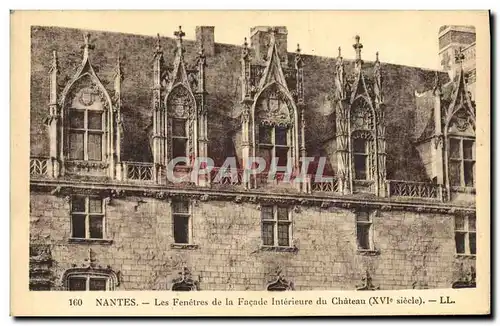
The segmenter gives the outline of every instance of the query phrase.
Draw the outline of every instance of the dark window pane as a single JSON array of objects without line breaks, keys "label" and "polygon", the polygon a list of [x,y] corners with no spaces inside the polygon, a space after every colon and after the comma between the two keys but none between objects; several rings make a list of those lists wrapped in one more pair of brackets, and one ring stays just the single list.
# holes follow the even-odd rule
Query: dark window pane
[{"label": "dark window pane", "polygon": [[288,158],[288,148],[277,148],[275,149],[276,157],[278,160],[277,166],[283,167],[287,166]]},{"label": "dark window pane", "polygon": [[73,197],[72,198],[71,204],[72,210],[72,212],[85,212],[85,197],[75,196]]},{"label": "dark window pane", "polygon": [[369,224],[358,224],[357,227],[357,237],[358,247],[361,249],[370,249],[370,244],[369,240],[370,238],[369,234],[370,226]]},{"label": "dark window pane", "polygon": [[97,239],[102,239],[103,237],[103,216],[98,216],[90,215],[89,218],[90,238]]},{"label": "dark window pane", "polygon": [[193,290],[192,286],[189,285],[184,283],[181,283],[173,285],[172,290],[173,291],[181,291],[179,292],[187,291],[191,291]]},{"label": "dark window pane", "polygon": [[451,161],[449,165],[450,182],[452,186],[461,186],[461,180],[460,176],[461,164],[460,162],[452,161]]},{"label": "dark window pane", "polygon": [[92,291],[105,291],[106,289],[106,279],[96,278],[90,278],[89,283],[89,290]]},{"label": "dark window pane", "polygon": [[178,137],[186,137],[186,120],[180,119],[173,119],[172,122],[173,132],[173,136]]},{"label": "dark window pane", "polygon": [[285,128],[280,127],[276,127],[275,132],[275,144],[278,145],[288,145],[287,138],[287,129]]},{"label": "dark window pane", "polygon": [[263,244],[271,246],[274,245],[274,223],[265,222],[263,223],[262,224],[262,232]]},{"label": "dark window pane", "polygon": [[88,159],[91,160],[98,161],[102,160],[102,134],[93,134],[89,133],[88,138]]},{"label": "dark window pane", "polygon": [[86,238],[86,230],[85,223],[86,215],[74,214],[72,216],[72,237],[77,238]]},{"label": "dark window pane", "polygon": [[273,214],[273,206],[262,206],[261,209],[261,217],[263,220],[266,219],[270,220],[274,219]]},{"label": "dark window pane", "polygon": [[88,111],[88,129],[101,130],[102,130],[102,113],[100,112],[94,112]]},{"label": "dark window pane", "polygon": [[259,129],[259,143],[264,144],[272,144],[272,127],[266,126],[260,126]]},{"label": "dark window pane", "polygon": [[357,221],[364,221],[369,222],[370,220],[369,213],[366,211],[359,211],[358,213],[357,211],[356,217]]},{"label": "dark window pane", "polygon": [[[173,141],[172,148],[173,154],[173,158],[178,158],[182,157],[186,158],[186,139],[178,138],[174,138]],[[179,162],[178,165],[185,165],[185,162]]]},{"label": "dark window pane", "polygon": [[89,212],[92,213],[102,213],[102,200],[98,198],[89,198]]},{"label": "dark window pane", "polygon": [[70,159],[84,160],[84,134],[80,132],[71,132],[69,135],[69,155]]},{"label": "dark window pane", "polygon": [[282,224],[278,224],[278,245],[281,246],[289,246],[289,226],[287,222],[287,224],[281,223]]},{"label": "dark window pane", "polygon": [[81,128],[83,129],[85,127],[84,122],[84,111],[81,111],[73,110],[71,111],[70,112],[69,118],[70,122],[70,128]]},{"label": "dark window pane", "polygon": [[366,147],[366,140],[362,139],[354,139],[353,142],[353,152],[356,153],[365,153],[367,152]]},{"label": "dark window pane", "polygon": [[450,138],[450,143],[449,141],[450,147],[450,151],[449,149],[450,157],[451,158],[461,158],[460,149],[460,140],[452,138]]},{"label": "dark window pane", "polygon": [[471,140],[463,140],[463,145],[464,159],[473,159],[474,155],[474,142]]},{"label": "dark window pane", "polygon": [[469,233],[469,239],[470,253],[472,254],[476,254],[476,233]]},{"label": "dark window pane", "polygon": [[355,178],[355,179],[360,180],[366,180],[367,178],[367,170],[366,172],[367,166],[367,156],[363,155],[354,155]]},{"label": "dark window pane", "polygon": [[456,216],[455,217],[455,230],[464,230],[465,228],[465,221],[463,216],[458,215]]},{"label": "dark window pane", "polygon": [[87,279],[82,277],[73,277],[69,278],[69,290],[72,291],[86,291],[86,283]]},{"label": "dark window pane", "polygon": [[465,186],[472,187],[474,186],[474,162],[466,161],[464,161],[464,178]]},{"label": "dark window pane", "polygon": [[174,239],[175,243],[189,243],[189,217],[186,216],[174,215]]},{"label": "dark window pane", "polygon": [[287,207],[278,207],[277,210],[278,220],[289,220],[289,216],[288,209]]},{"label": "dark window pane", "polygon": [[470,231],[476,231],[476,217],[474,216],[469,216],[468,221],[469,232]]},{"label": "dark window pane", "polygon": [[174,201],[173,204],[174,213],[179,213],[188,214],[189,212],[189,205],[187,201]]},{"label": "dark window pane", "polygon": [[461,254],[465,253],[465,233],[456,232],[455,234],[456,252],[456,253]]},{"label": "dark window pane", "polygon": [[272,153],[272,148],[266,148],[263,146],[259,146],[259,149],[257,153],[256,152],[257,157],[259,157],[265,160],[265,167],[264,171],[269,171],[270,163],[271,165]]}]

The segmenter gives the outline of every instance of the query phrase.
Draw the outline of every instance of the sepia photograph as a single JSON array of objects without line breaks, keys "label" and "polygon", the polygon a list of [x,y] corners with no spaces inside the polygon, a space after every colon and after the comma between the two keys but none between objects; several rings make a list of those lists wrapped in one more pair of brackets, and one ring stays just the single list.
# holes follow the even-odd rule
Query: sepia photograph
[{"label": "sepia photograph", "polygon": [[[330,305],[366,305],[370,299],[354,296],[361,291],[476,289],[477,255],[482,249],[477,238],[489,236],[489,213],[476,214],[478,179],[489,180],[488,157],[480,157],[475,150],[489,144],[489,102],[476,95],[476,37],[489,40],[487,12],[463,19],[449,15],[407,19],[404,12],[371,13],[366,20],[359,12],[319,12],[316,25],[314,12],[283,13],[277,20],[270,14],[244,18],[240,12],[222,13],[240,22],[231,28],[232,20],[203,19],[199,22],[180,12],[171,12],[165,25],[154,24],[162,17],[159,11],[143,26],[128,23],[126,30],[82,19],[82,25],[36,22],[27,26],[29,89],[25,89],[29,130],[29,192],[24,199],[30,216],[12,216],[26,221],[29,250],[15,252],[30,264],[27,273],[12,275],[32,293],[43,291],[89,291],[98,296],[92,306],[118,305],[99,292],[126,291],[119,298],[128,298],[133,291],[161,291],[163,297],[151,297],[150,305],[189,305],[174,293],[189,291],[286,292],[337,291],[326,299]],[[294,299],[269,296],[267,306],[306,305],[296,293]],[[237,298],[233,305],[252,305],[252,298]],[[482,71],[487,93],[489,98],[489,71]],[[120,306],[135,305],[137,299],[121,299]],[[480,56],[489,63],[489,51],[482,46]],[[452,303],[450,298],[437,297],[438,303]],[[489,274],[483,274],[483,282],[489,282]]]}]

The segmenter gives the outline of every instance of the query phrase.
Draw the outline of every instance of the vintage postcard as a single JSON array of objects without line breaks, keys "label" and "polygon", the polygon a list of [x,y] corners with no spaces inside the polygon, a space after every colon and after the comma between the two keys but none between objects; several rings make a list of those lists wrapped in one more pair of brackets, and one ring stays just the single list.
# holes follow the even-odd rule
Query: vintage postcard
[{"label": "vintage postcard", "polygon": [[12,11],[11,16],[12,171],[11,252],[11,314],[15,316],[289,316],[490,314],[490,32],[488,11],[62,11]]}]

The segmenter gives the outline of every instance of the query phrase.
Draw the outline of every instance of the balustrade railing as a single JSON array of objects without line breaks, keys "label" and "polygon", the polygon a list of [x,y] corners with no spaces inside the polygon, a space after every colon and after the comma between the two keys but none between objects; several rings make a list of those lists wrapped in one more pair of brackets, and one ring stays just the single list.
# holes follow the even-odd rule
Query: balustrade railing
[{"label": "balustrade railing", "polygon": [[238,185],[242,184],[244,175],[244,170],[240,169],[222,169],[219,167],[215,167],[210,171],[211,184],[232,185]]},{"label": "balustrade railing", "polygon": [[443,200],[443,190],[441,185],[431,183],[417,182],[408,181],[392,180],[387,180],[387,192],[390,197],[404,197],[421,198],[430,199]]},{"label": "balustrade railing", "polygon": [[34,157],[30,157],[30,175],[33,176],[47,176],[50,174],[49,171],[49,158]]},{"label": "balustrade railing", "polygon": [[316,181],[314,180],[314,176],[312,176],[311,181],[311,191],[314,192],[332,192],[334,193],[339,192],[339,186],[338,179],[334,177],[325,177],[326,180]]},{"label": "balustrade railing", "polygon": [[154,166],[152,163],[134,162],[123,162],[124,170],[124,175],[126,180],[152,181],[154,180]]}]

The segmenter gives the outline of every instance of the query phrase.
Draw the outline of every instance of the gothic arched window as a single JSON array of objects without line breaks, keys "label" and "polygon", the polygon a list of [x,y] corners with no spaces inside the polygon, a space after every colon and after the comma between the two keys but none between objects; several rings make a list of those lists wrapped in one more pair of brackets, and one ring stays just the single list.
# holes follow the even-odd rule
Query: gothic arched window
[{"label": "gothic arched window", "polygon": [[351,151],[353,178],[355,180],[373,180],[374,176],[375,158],[374,137],[373,133],[374,127],[374,117],[371,109],[365,100],[358,100],[353,104],[351,113],[350,114],[350,125],[351,135],[350,139],[351,143]]},{"label": "gothic arched window", "polygon": [[94,84],[89,87],[84,87],[79,89],[74,86],[75,91],[69,94],[67,109],[67,128],[68,132],[67,145],[67,155],[70,160],[97,161],[102,161],[106,153],[105,139],[104,139],[106,128],[106,115],[104,114],[106,105],[106,99],[97,85]]},{"label": "gothic arched window", "polygon": [[[184,86],[176,86],[168,96],[167,104],[168,120],[170,129],[169,138],[171,151],[170,152],[170,159],[181,158],[185,158],[190,159],[190,153],[192,150],[192,137],[191,133],[190,122],[193,118],[192,114],[194,104],[188,91]],[[185,165],[184,161],[178,163],[178,165]]]},{"label": "gothic arched window", "polygon": [[293,141],[292,132],[292,120],[288,102],[284,94],[275,86],[271,86],[261,94],[260,98],[256,104],[256,111],[258,130],[258,150],[257,155],[266,161],[266,168],[270,167],[270,163],[273,159],[277,160],[277,166],[284,167],[288,165],[292,156],[291,149]]}]

